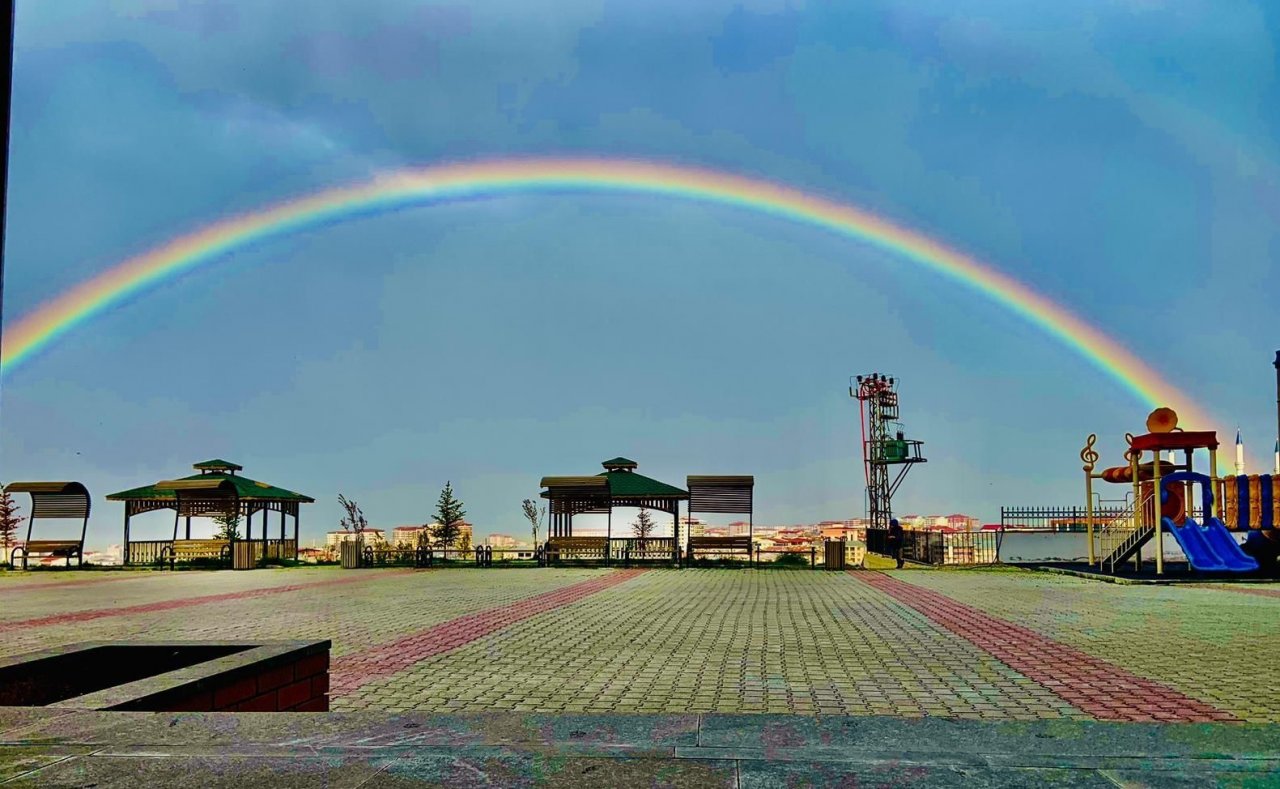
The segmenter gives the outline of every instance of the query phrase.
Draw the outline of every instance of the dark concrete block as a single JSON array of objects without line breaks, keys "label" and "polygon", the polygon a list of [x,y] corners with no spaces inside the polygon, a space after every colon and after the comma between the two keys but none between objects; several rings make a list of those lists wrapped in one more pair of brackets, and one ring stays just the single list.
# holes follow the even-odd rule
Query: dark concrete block
[{"label": "dark concrete block", "polygon": [[360,786],[375,776],[379,767],[366,758],[340,757],[296,757],[292,758],[219,755],[213,756],[111,757],[88,756],[56,763],[20,777],[5,786],[65,786],[131,789],[155,786],[198,786],[202,789],[216,789],[220,787],[267,786],[295,789],[322,787],[329,789]]},{"label": "dark concrete block", "polygon": [[548,756],[524,754],[484,755],[457,754],[453,755],[409,756],[387,762],[375,782],[380,787],[407,787],[414,786],[467,787],[490,786],[515,787],[555,787],[559,789],[574,789],[580,787],[697,787],[736,787],[736,765],[730,761],[704,761],[634,758],[587,758],[576,756]]},{"label": "dark concrete block", "polygon": [[907,765],[891,761],[805,764],[800,762],[743,762],[739,764],[739,789],[789,789],[803,787],[839,786],[876,787],[911,787],[915,789],[932,789],[936,787],[957,787],[991,789],[1052,786],[1115,789],[1115,784],[1095,771],[1085,770],[965,768],[967,767]]},{"label": "dark concrete block", "polygon": [[53,747],[37,746],[0,746],[0,783],[55,763],[87,754],[92,752],[93,748],[60,746]]}]

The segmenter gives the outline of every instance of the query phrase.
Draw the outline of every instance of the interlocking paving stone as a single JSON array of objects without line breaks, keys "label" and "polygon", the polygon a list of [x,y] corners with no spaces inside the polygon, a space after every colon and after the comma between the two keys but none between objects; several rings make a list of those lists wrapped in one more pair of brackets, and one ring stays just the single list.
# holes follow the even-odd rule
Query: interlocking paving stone
[{"label": "interlocking paving stone", "polygon": [[645,570],[617,570],[605,576],[592,579],[502,606],[466,615],[385,644],[345,656],[333,665],[330,696],[345,696],[378,677],[390,675],[430,657],[453,650],[515,623],[579,600],[632,579]]},{"label": "interlocking paving stone", "polygon": [[[5,626],[19,628],[32,628],[59,624],[76,623],[105,618],[186,608],[194,606],[249,599],[284,593],[311,590],[318,586],[333,586],[372,581],[370,576],[353,576],[330,578],[309,583],[291,584],[217,594],[158,601],[130,606],[92,609],[62,613],[22,620],[6,621]],[[412,572],[407,570],[389,572],[396,573]]]},{"label": "interlocking paving stone", "polygon": [[335,699],[334,708],[479,712],[496,709],[548,712],[800,712],[810,714],[954,715],[980,719],[1088,717],[1059,698],[985,653],[874,590],[831,573],[700,570],[654,570],[633,581],[513,625],[457,649],[421,660],[395,675],[370,682],[353,695]]},{"label": "interlocking paving stone", "polygon": [[[166,574],[160,585],[170,598],[185,598],[189,584],[207,592],[215,581],[243,591],[254,583],[278,586],[283,578],[358,578],[358,583],[316,586],[290,594],[238,598],[193,609],[151,611],[101,619],[31,628],[0,627],[0,654],[11,655],[80,641],[131,638],[190,640],[279,639],[332,639],[334,657],[385,642],[470,612],[498,606],[587,579],[607,574],[607,570],[555,569],[480,570],[468,569],[425,570],[406,573],[389,570],[331,570],[327,569],[209,573],[190,571]],[[81,597],[63,589],[68,609],[85,608]],[[153,599],[158,595],[154,588],[146,593]]]},{"label": "interlocking paving stone", "polygon": [[1043,636],[1029,629],[984,613],[976,608],[959,603],[943,595],[879,573],[855,571],[851,576],[887,594],[919,611],[943,627],[985,650],[1012,668],[1041,684],[1072,705],[1103,720],[1166,721],[1170,722],[1231,721],[1238,720],[1235,716],[1155,682],[1138,676],[1120,667]]},{"label": "interlocking paving stone", "polygon": [[[1108,662],[1249,721],[1280,723],[1280,686],[1265,667],[1274,665],[1280,648],[1280,602],[1270,595],[1238,594],[1211,586],[1120,586],[1060,575],[1019,571],[886,572],[886,574],[946,596]],[[1249,584],[1229,588],[1276,590],[1277,584]]]},{"label": "interlocking paving stone", "polygon": [[[876,715],[1005,721],[1092,718],[1045,686],[1051,681],[1078,682],[1069,665],[1038,682],[913,608],[843,572],[653,569],[618,586],[548,610],[520,608],[521,602],[618,572],[604,568],[440,569],[404,572],[316,568],[243,572],[156,572],[102,584],[92,572],[6,574],[0,577],[0,654],[13,654],[80,641],[128,638],[191,640],[329,638],[337,667],[345,656],[369,652],[367,682],[332,703],[341,710],[472,712],[499,710],[571,713],[796,713],[815,716]],[[983,613],[971,622],[979,638],[1001,639],[1002,625],[987,634],[990,619],[1009,622],[1111,666],[1185,697],[1249,721],[1280,722],[1280,687],[1265,670],[1280,652],[1280,628],[1270,627],[1280,609],[1274,596],[1228,593],[1217,587],[1122,587],[1063,576],[1000,569],[996,571],[904,571],[885,574]],[[169,609],[168,602],[213,596],[213,601]],[[39,626],[18,627],[16,621],[70,615]],[[1142,714],[1158,718],[1159,700],[1143,699]],[[511,609],[532,614],[510,618],[484,613]],[[82,612],[113,610],[112,616],[80,619]],[[438,629],[457,619],[462,627]]]}]

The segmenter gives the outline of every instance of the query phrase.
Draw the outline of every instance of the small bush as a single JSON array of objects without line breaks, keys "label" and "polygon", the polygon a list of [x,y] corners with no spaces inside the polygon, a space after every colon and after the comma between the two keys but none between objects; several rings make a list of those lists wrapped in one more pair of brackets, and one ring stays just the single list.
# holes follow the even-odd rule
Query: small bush
[{"label": "small bush", "polygon": [[784,553],[774,560],[773,565],[777,567],[785,568],[808,567],[810,564],[809,558],[798,553]]}]

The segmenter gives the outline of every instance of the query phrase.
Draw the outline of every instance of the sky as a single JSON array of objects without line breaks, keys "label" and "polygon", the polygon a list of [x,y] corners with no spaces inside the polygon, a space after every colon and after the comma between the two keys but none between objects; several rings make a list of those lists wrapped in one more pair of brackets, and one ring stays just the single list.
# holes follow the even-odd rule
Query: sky
[{"label": "sky", "polygon": [[[1280,237],[1280,14],[1272,3],[1162,2],[615,2],[507,0],[471,4],[370,0],[360,3],[19,0],[16,25],[4,298],[6,327],[65,290],[129,257],[233,214],[405,168],[493,157],[566,155],[649,159],[771,180],[862,208],[965,252],[1059,303],[1115,339],[1244,436],[1254,458],[1271,456]],[[119,543],[123,509],[105,494],[191,473],[190,464],[218,456],[244,465],[243,474],[316,497],[302,513],[304,539],[338,528],[340,493],[359,502],[373,527],[428,522],[441,487],[450,480],[478,533],[526,534],[519,507],[546,475],[598,473],[605,458],[632,457],[640,472],[680,486],[687,474],[755,474],[757,524],[804,523],[863,514],[857,403],[848,397],[849,376],[879,371],[898,378],[906,433],[923,441],[928,463],[912,471],[895,501],[895,512],[964,512],[992,522],[1002,506],[1083,504],[1079,449],[1096,432],[1103,465],[1121,464],[1125,432],[1141,433],[1149,407],[1072,349],[992,300],[877,248],[774,217],[653,195],[520,195],[423,207],[328,226],[254,245],[139,294],[64,336],[0,381],[0,479],[80,479],[95,494],[89,544]],[[134,520],[137,539],[165,538],[173,520],[159,513]]]}]

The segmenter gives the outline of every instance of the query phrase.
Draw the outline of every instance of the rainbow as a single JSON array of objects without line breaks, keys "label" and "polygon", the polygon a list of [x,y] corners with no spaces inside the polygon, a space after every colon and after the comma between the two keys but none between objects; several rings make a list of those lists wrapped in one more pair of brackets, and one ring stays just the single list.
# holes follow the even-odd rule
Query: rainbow
[{"label": "rainbow", "polygon": [[1158,373],[1110,337],[1057,304],[996,269],[929,238],[856,207],[780,184],[706,169],[627,159],[569,158],[522,158],[472,161],[399,171],[352,185],[333,188],[217,222],[124,261],[52,299],[4,330],[0,371],[10,373],[59,338],[112,307],[154,285],[214,261],[246,245],[340,221],[434,203],[518,194],[555,192],[648,194],[739,208],[798,222],[882,248],[983,294],[1021,316],[1070,347],[1149,407],[1165,405],[1175,408],[1189,427],[1211,425],[1216,422]]}]

